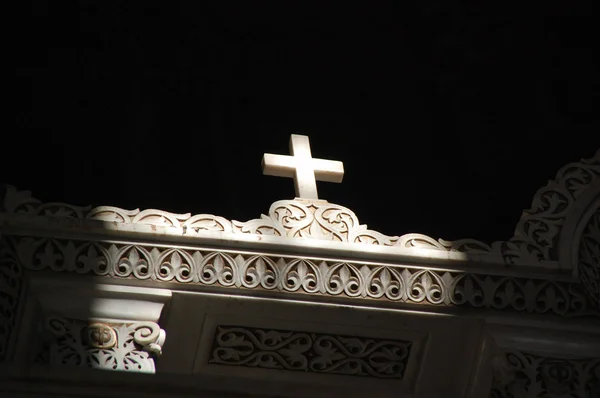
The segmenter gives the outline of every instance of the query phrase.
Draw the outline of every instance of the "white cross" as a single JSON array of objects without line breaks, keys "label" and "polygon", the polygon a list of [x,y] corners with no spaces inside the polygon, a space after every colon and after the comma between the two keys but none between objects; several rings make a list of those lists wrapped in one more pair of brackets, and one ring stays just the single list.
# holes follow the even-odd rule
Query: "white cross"
[{"label": "white cross", "polygon": [[290,152],[292,156],[269,154],[264,154],[262,161],[263,174],[267,175],[294,178],[296,197],[306,199],[318,199],[316,181],[323,181],[340,183],[343,178],[344,171],[342,162],[336,161],[312,158],[308,136],[292,134],[290,138]]}]

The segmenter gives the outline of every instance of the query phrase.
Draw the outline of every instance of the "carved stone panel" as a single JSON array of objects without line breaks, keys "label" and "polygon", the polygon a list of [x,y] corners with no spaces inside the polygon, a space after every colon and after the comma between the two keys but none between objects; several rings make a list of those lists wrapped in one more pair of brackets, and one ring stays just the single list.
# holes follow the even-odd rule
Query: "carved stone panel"
[{"label": "carved stone panel", "polygon": [[241,326],[218,326],[215,333],[209,363],[216,364],[286,370],[368,377],[402,379],[406,368],[412,344],[408,341],[387,339],[379,339],[357,336],[348,336],[298,331],[252,328]]}]

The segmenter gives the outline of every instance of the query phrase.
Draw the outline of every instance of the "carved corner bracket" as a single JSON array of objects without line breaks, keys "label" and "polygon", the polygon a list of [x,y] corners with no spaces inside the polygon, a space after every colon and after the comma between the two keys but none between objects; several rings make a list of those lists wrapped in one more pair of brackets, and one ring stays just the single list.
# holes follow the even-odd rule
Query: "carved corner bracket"
[{"label": "carved corner bracket", "polygon": [[34,278],[31,285],[39,306],[39,331],[41,338],[33,354],[35,363],[53,366],[71,366],[110,370],[155,373],[155,360],[161,355],[166,333],[158,323],[164,308],[170,299],[172,293],[168,290],[96,284],[83,286],[80,280],[75,284],[48,278]]}]

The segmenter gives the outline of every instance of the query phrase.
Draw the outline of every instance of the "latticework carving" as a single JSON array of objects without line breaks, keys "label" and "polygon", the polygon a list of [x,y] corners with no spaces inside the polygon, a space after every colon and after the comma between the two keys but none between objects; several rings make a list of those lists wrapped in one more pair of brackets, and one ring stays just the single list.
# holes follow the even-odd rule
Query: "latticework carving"
[{"label": "latticework carving", "polygon": [[25,269],[34,271],[49,270],[123,278],[212,286],[355,298],[440,306],[462,306],[575,316],[595,315],[593,308],[578,284],[565,281],[451,271],[352,261],[347,262],[212,249],[188,249],[101,242],[94,242],[24,237],[8,237],[20,262]]},{"label": "latticework carving", "polygon": [[240,326],[218,326],[214,336],[209,363],[213,364],[324,373],[381,378],[402,379],[407,365],[412,343],[407,341],[293,331],[251,328]]}]

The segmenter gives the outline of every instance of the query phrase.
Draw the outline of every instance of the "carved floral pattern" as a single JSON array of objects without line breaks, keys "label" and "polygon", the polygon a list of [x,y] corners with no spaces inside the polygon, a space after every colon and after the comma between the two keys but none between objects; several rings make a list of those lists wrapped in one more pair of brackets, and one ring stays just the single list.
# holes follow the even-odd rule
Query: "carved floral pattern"
[{"label": "carved floral pattern", "polygon": [[576,359],[550,358],[517,351],[508,351],[494,358],[494,378],[490,398],[538,398],[542,397],[553,398],[591,398],[600,396],[600,358]]},{"label": "carved floral pattern", "polygon": [[598,315],[578,284],[556,280],[470,273],[357,262],[347,262],[220,250],[165,248],[140,245],[24,237],[8,237],[20,264],[27,270],[51,270],[100,275],[116,278],[128,278],[199,285],[348,297],[440,306],[462,306],[575,316]]},{"label": "carved floral pattern", "polygon": [[260,329],[237,326],[218,326],[214,338],[209,363],[215,364],[325,373],[386,378],[402,379],[404,374],[411,348],[411,343],[406,341],[377,339],[364,337],[356,337],[304,332]]},{"label": "carved floral pattern", "polygon": [[35,361],[52,365],[86,367],[98,369],[154,373],[155,369],[154,359],[161,354],[161,347],[165,339],[165,334],[155,322],[141,322],[117,324],[95,323],[87,323],[55,317],[49,317],[46,322],[44,345]]}]

